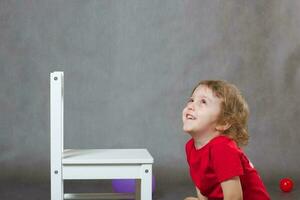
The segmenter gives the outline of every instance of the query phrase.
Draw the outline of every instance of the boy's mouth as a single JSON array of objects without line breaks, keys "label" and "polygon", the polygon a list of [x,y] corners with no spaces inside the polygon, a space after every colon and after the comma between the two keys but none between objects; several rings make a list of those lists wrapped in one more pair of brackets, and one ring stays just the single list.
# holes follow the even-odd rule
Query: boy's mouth
[{"label": "boy's mouth", "polygon": [[188,113],[187,115],[186,113],[186,119],[191,120],[195,120],[196,118],[192,115]]}]

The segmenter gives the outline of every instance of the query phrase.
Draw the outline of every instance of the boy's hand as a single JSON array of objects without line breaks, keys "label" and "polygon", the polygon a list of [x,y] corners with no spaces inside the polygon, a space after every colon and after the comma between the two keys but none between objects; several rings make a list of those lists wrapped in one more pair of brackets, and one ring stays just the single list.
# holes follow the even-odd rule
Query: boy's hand
[{"label": "boy's hand", "polygon": [[208,198],[202,195],[200,191],[196,186],[195,189],[196,187],[196,192],[199,200],[208,200]]}]

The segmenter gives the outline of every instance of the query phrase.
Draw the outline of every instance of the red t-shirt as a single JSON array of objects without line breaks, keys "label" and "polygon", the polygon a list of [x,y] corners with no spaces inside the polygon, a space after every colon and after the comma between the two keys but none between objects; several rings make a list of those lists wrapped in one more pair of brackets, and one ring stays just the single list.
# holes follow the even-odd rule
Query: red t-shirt
[{"label": "red t-shirt", "polygon": [[219,200],[223,199],[223,193],[220,183],[235,176],[239,176],[243,192],[243,200],[270,200],[270,197],[257,171],[240,148],[236,145],[235,141],[224,135],[218,135],[212,139],[200,149],[196,149],[194,145],[194,139],[192,138],[185,144],[186,157],[189,167],[190,175],[196,187],[200,190],[201,194],[205,196],[210,200]]}]

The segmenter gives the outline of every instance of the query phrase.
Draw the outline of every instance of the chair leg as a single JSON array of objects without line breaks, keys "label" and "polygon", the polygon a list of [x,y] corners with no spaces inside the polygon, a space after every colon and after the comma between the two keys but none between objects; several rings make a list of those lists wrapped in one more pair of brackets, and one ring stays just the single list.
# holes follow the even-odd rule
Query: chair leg
[{"label": "chair leg", "polygon": [[141,200],[141,179],[135,179],[135,200]]},{"label": "chair leg", "polygon": [[64,183],[63,181],[59,176],[51,175],[51,200],[64,200]]},{"label": "chair leg", "polygon": [[141,200],[152,200],[152,165],[148,164],[143,164],[141,168],[142,169],[141,174]]}]

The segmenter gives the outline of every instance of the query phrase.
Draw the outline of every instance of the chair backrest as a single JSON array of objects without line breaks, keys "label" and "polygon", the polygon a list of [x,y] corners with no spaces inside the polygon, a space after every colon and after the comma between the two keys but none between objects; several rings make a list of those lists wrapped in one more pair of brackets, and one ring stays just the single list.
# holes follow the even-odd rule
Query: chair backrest
[{"label": "chair backrest", "polygon": [[[51,171],[52,175],[59,180],[62,176],[62,159],[64,148],[64,88],[64,72],[60,71],[50,72],[50,147]],[[52,183],[55,183],[54,179]]]},{"label": "chair backrest", "polygon": [[61,149],[62,153],[64,149],[64,72],[60,71],[55,71],[50,74],[50,105],[51,119],[50,117],[51,123],[51,137],[56,141],[51,141],[54,142],[58,142],[60,143],[56,143],[56,149]]}]

